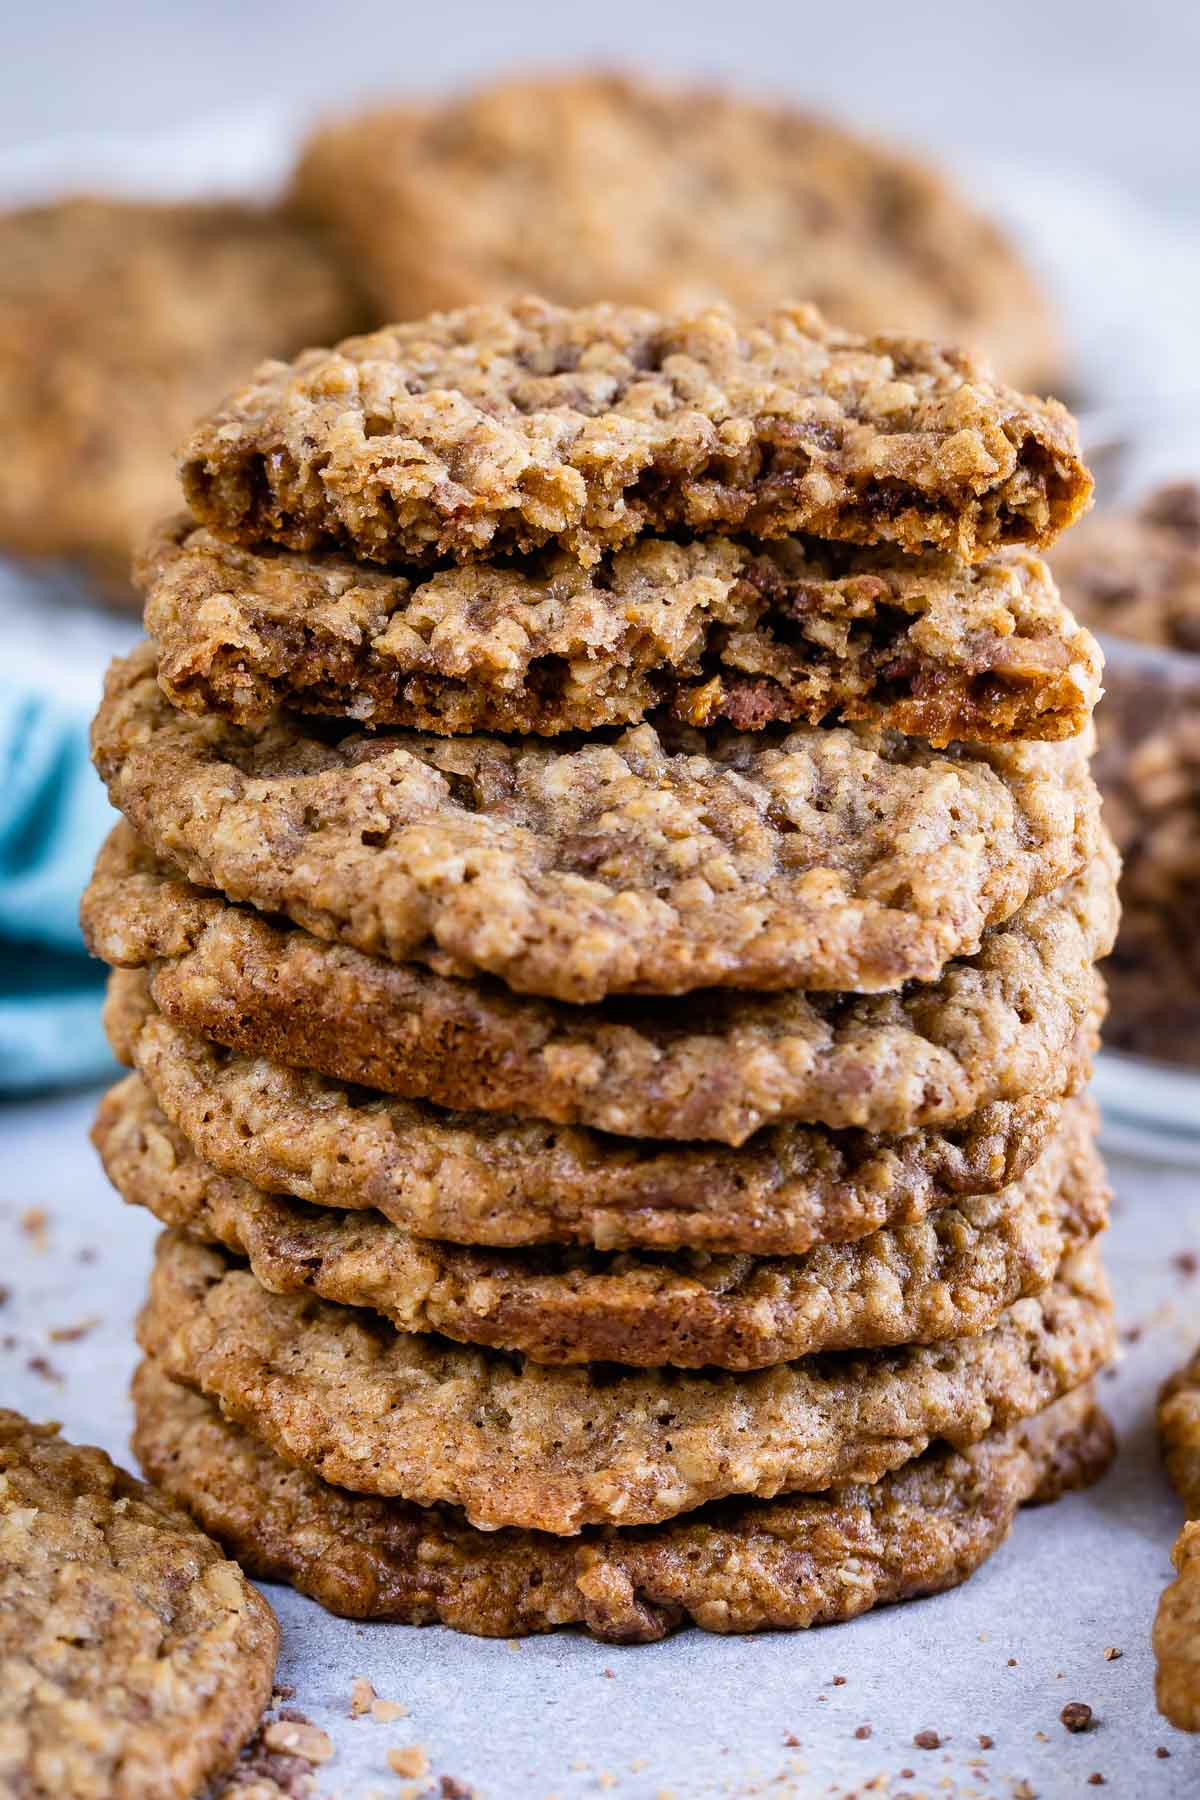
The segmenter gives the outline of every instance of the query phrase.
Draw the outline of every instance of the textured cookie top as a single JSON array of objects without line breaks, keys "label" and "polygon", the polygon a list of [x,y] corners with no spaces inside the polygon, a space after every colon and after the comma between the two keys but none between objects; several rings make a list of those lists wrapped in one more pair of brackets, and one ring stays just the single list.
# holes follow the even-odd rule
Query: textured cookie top
[{"label": "textured cookie top", "polygon": [[561,550],[506,564],[453,566],[428,574],[377,570],[334,553],[308,555],[230,545],[184,517],[163,528],[141,558],[137,577],[147,597],[146,626],[158,649],[160,683],[175,705],[255,725],[281,706],[367,722],[453,733],[478,730],[544,734],[635,722],[660,706],[689,723],[758,728],[775,721],[867,720],[932,742],[1065,737],[1081,731],[1099,694],[1099,649],[1063,608],[1044,563],[1028,553],[1010,552],[976,565],[790,539],[756,545],[720,537],[682,542],[647,538],[586,568]]},{"label": "textured cookie top", "polygon": [[721,308],[675,318],[605,304],[573,311],[531,301],[445,313],[263,367],[195,429],[180,455],[184,493],[199,521],[238,541],[270,540],[301,551],[333,546],[378,561],[468,560],[558,542],[585,563],[652,530],[742,531],[765,538],[805,531],[826,539],[955,552],[972,560],[1003,544],[1046,545],[1087,506],[1091,488],[1071,418],[1058,403],[1020,396],[965,354],[908,338],[861,338],[832,328],[812,308],[780,308],[757,325],[739,324]]},{"label": "textured cookie top", "polygon": [[602,1360],[631,1365],[754,1369],[825,1351],[940,1341],[989,1330],[1014,1300],[1046,1289],[1065,1254],[1082,1247],[1106,1222],[1106,1189],[1086,1108],[1078,1102],[1034,1169],[1010,1189],[945,1208],[923,1223],[882,1230],[852,1245],[827,1246],[797,1258],[549,1250],[496,1251],[418,1239],[370,1209],[335,1212],[265,1192],[204,1162],[135,1076],[106,1095],[91,1134],[113,1184],[126,1200],[146,1207],[163,1222],[245,1258],[259,1282],[273,1293],[304,1293],[377,1312],[402,1332],[437,1332],[455,1340],[520,1352],[536,1363],[567,1364]]},{"label": "textured cookie top", "polygon": [[[144,971],[114,971],[104,1015],[117,1058],[137,1068],[159,1107],[212,1166],[264,1189],[351,1211],[371,1207],[417,1236],[481,1245],[580,1244],[603,1250],[634,1248],[800,1254],[819,1244],[852,1241],[890,1224],[914,1224],[959,1198],[993,1193],[1027,1173],[1055,1131],[1063,1105],[1057,1097],[1033,1097],[986,1107],[956,1128],[883,1137],[794,1126],[767,1128],[742,1147],[638,1141],[496,1114],[455,1112],[346,1087],[322,1075],[255,1056],[241,1056],[186,1032],[156,1011]],[[1062,1069],[1064,1088],[1086,1080],[1086,1045]]]},{"label": "textured cookie top", "polygon": [[[1178,1578],[1162,1595],[1154,1624],[1153,1644],[1157,1661],[1156,1692],[1159,1708],[1178,1728],[1195,1731],[1200,1728],[1200,1527],[1194,1522],[1186,1525],[1172,1552]],[[1190,1521],[1200,1518],[1200,1356],[1198,1352],[1164,1384],[1158,1404],[1157,1423],[1161,1449],[1170,1480],[1183,1502]]]},{"label": "textured cookie top", "polygon": [[1076,614],[1093,627],[1146,643],[1200,653],[1200,483],[1181,482],[1164,486],[1148,497],[1135,513],[1103,512],[1088,521],[1078,536],[1055,551],[1055,569]]},{"label": "textured cookie top", "polygon": [[750,317],[779,300],[807,299],[856,332],[899,329],[984,349],[1007,378],[1026,388],[1054,387],[1062,370],[1057,333],[1043,297],[1001,233],[930,167],[792,106],[744,98],[715,87],[670,87],[627,75],[598,73],[506,79],[438,104],[379,106],[330,123],[309,140],[294,181],[294,202],[334,232],[387,318],[406,318],[475,301],[509,301],[529,290],[571,306],[606,299],[675,311],[725,300]]},{"label": "textured cookie top", "polygon": [[686,1621],[717,1632],[806,1627],[856,1617],[871,1607],[944,1588],[966,1577],[1007,1534],[1016,1507],[1029,1499],[1048,1500],[1098,1477],[1112,1457],[1112,1432],[1084,1385],[1032,1418],[992,1433],[961,1452],[940,1446],[876,1483],[776,1501],[722,1501],[681,1519],[644,1528],[594,1529],[568,1540],[513,1530],[477,1532],[452,1510],[348,1493],[286,1463],[199,1395],[177,1386],[149,1359],[134,1376],[135,1445],[143,1466],[262,1578],[288,1581],[338,1614],[418,1624],[440,1621],[461,1631],[505,1637],[578,1624],[609,1642],[652,1642]]},{"label": "textured cookie top", "polygon": [[132,550],[156,520],[178,503],[174,450],[197,418],[265,355],[288,355],[311,344],[334,341],[362,321],[358,306],[331,256],[301,226],[276,214],[237,204],[166,205],[122,200],[77,199],[0,215],[0,441],[4,446],[4,477],[0,485],[0,548],[24,555],[85,560],[117,590],[127,590]]},{"label": "textured cookie top", "polygon": [[81,912],[92,951],[116,967],[153,967],[153,998],[183,1028],[252,1055],[264,1055],[348,1081],[446,1105],[587,1125],[621,1135],[742,1143],[762,1125],[787,1120],[887,1132],[960,1122],[992,1102],[1062,1094],[1086,1056],[1103,991],[1091,963],[1110,950],[1116,931],[1115,860],[1106,839],[1084,874],[989,933],[977,957],[948,965],[938,982],[880,996],[708,993],[674,1001],[609,1002],[589,1009],[512,995],[494,983],[469,984],[410,964],[394,964],[269,922],[193,887],[145,852],[122,823],[102,851]]},{"label": "textured cookie top", "polygon": [[0,1410],[0,1791],[33,1800],[188,1800],[231,1764],[270,1698],[279,1630],[270,1608],[243,1575],[176,1505],[114,1465],[102,1451],[65,1443],[54,1426],[34,1426],[13,1411]]},{"label": "textured cookie top", "polygon": [[689,1370],[617,1370],[607,1364],[550,1368],[428,1337],[398,1333],[373,1313],[300,1296],[272,1295],[228,1256],[169,1230],[162,1235],[138,1332],[140,1345],[172,1376],[218,1400],[228,1416],[252,1429],[288,1460],[355,1491],[461,1505],[472,1523],[486,1528],[513,1525],[569,1534],[590,1523],[639,1524],[669,1518],[721,1495],[816,1491],[848,1481],[874,1480],[943,1437],[961,1445],[1036,1411],[1089,1378],[1113,1352],[1111,1306],[1094,1247],[1071,1256],[1046,1294],[1016,1302],[990,1332],[941,1344],[806,1359],[747,1374]]},{"label": "textured cookie top", "polygon": [[283,717],[256,733],[172,708],[158,687],[150,646],[112,665],[93,731],[93,755],[113,801],[147,842],[197,883],[293,919],[318,935],[397,962],[416,959],[447,975],[493,974],[515,990],[584,1003],[615,993],[680,993],[711,986],[876,991],[937,976],[948,959],[976,951],[984,930],[1075,872],[1098,844],[1098,798],[1087,772],[1087,741],[936,753],[916,741],[839,729],[796,729],[787,735],[660,733],[644,724],[612,742],[560,747],[479,736],[454,739],[403,734],[350,734],[333,743]]}]

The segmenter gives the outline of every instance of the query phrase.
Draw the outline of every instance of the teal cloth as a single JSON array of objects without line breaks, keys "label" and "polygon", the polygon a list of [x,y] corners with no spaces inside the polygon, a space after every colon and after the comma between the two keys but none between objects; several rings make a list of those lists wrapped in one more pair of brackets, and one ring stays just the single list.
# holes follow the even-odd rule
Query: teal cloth
[{"label": "teal cloth", "polygon": [[99,1022],[105,971],[87,956],[78,924],[79,901],[96,854],[115,817],[88,757],[88,715],[76,707],[17,684],[0,682],[0,1094],[27,1094],[41,1089],[103,1078],[115,1068]]}]

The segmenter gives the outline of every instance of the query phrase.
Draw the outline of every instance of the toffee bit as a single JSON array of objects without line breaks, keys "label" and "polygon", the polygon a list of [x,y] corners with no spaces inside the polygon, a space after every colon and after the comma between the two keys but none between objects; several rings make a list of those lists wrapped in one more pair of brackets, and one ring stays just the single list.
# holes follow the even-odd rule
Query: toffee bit
[{"label": "toffee bit", "polygon": [[1075,1701],[1065,1704],[1060,1714],[1061,1722],[1068,1731],[1074,1734],[1085,1732],[1093,1725],[1093,1709],[1086,1703]]}]

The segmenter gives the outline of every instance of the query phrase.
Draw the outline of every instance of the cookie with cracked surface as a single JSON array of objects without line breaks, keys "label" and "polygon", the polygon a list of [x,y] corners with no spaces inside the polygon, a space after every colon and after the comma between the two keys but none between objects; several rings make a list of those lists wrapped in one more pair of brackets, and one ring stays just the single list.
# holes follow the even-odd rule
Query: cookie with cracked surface
[{"label": "cookie with cracked surface", "polygon": [[1070,415],[1057,403],[1019,395],[966,353],[904,337],[859,337],[830,326],[812,307],[780,307],[753,325],[720,308],[672,317],[604,304],[569,311],[533,299],[439,314],[298,356],[292,363],[268,362],[193,429],[179,460],[185,499],[200,522],[239,542],[271,541],[295,549],[341,548],[361,559],[414,564],[528,552],[555,542],[586,563],[649,533],[734,531],[765,539],[806,532],[826,540],[950,551],[971,561],[1005,544],[1047,545],[1088,506],[1092,485]]},{"label": "cookie with cracked surface", "polygon": [[1096,514],[1054,552],[1054,567],[1073,612],[1089,626],[1146,644],[1200,653],[1200,482],[1180,481],[1157,488],[1133,511],[1105,510]]},{"label": "cookie with cracked surface", "polygon": [[601,1364],[550,1367],[429,1337],[398,1333],[374,1313],[303,1296],[270,1294],[229,1255],[167,1230],[160,1239],[149,1294],[138,1324],[139,1344],[170,1376],[206,1394],[290,1461],[356,1491],[459,1505],[480,1528],[515,1525],[567,1535],[590,1523],[650,1524],[727,1495],[814,1491],[854,1480],[875,1480],[942,1437],[960,1446],[1035,1412],[1091,1377],[1113,1353],[1111,1303],[1094,1245],[1068,1258],[1046,1293],[1016,1302],[990,1332],[948,1343],[809,1358],[746,1374],[678,1369],[636,1370]]},{"label": "cookie with cracked surface", "polygon": [[277,707],[450,734],[484,731],[545,735],[636,723],[661,706],[690,724],[759,729],[774,722],[869,722],[934,743],[1068,737],[1082,731],[1099,692],[1100,656],[1093,639],[1069,617],[1040,558],[1014,551],[971,566],[944,556],[913,561],[891,551],[851,550],[794,539],[757,546],[722,537],[681,543],[647,538],[587,569],[561,550],[513,564],[450,567],[428,574],[376,569],[335,553],[309,554],[229,545],[185,517],[165,524],[139,560],[137,577],[147,599],[145,627],[158,648],[158,679],[173,704],[202,715],[215,711],[241,725],[262,724]]},{"label": "cookie with cracked surface", "polygon": [[370,1209],[331,1211],[265,1192],[209,1166],[159,1110],[141,1079],[132,1075],[106,1095],[91,1134],[112,1183],[125,1200],[148,1208],[162,1222],[247,1260],[256,1279],[273,1294],[309,1293],[340,1304],[371,1308],[403,1332],[437,1333],[459,1341],[520,1352],[534,1362],[556,1365],[603,1360],[630,1365],[755,1369],[819,1352],[946,1340],[989,1331],[1012,1302],[1048,1287],[1064,1256],[1081,1248],[1105,1225],[1108,1194],[1087,1104],[1074,1102],[1061,1130],[1025,1180],[996,1195],[965,1200],[916,1225],[881,1231],[850,1246],[825,1246],[798,1258],[597,1252],[551,1248],[498,1251],[417,1238]]},{"label": "cookie with cracked surface", "polygon": [[154,1361],[145,1360],[134,1377],[135,1449],[148,1475],[184,1504],[260,1578],[289,1582],[333,1612],[354,1618],[421,1624],[440,1622],[480,1636],[518,1636],[577,1623],[607,1643],[649,1642],[688,1622],[716,1633],[803,1627],[854,1618],[872,1607],[939,1590],[965,1579],[1006,1536],[1018,1505],[1046,1499],[1099,1478],[1112,1455],[1111,1430],[1085,1385],[1027,1421],[994,1431],[963,1451],[937,1446],[878,1482],[779,1500],[719,1502],[685,1518],[645,1528],[593,1529],[571,1540],[511,1529],[480,1533],[453,1510],[351,1494],[281,1461],[263,1442],[223,1417],[216,1405],[170,1381]]},{"label": "cookie with cracked surface", "polygon": [[132,551],[164,512],[179,504],[173,453],[197,416],[265,355],[289,355],[311,344],[334,341],[363,322],[360,304],[328,249],[294,219],[241,204],[163,204],[117,199],[79,198],[0,214],[0,441],[5,445],[5,476],[0,488],[0,547],[15,555],[83,562],[117,598],[136,605],[128,577]]},{"label": "cookie with cracked surface", "polygon": [[186,1800],[231,1766],[270,1697],[280,1633],[268,1603],[180,1507],[119,1468],[99,1449],[68,1444],[53,1425],[34,1425],[14,1411],[0,1408],[0,1792],[32,1800]]},{"label": "cookie with cracked surface", "polygon": [[[963,1198],[994,1193],[1025,1175],[1053,1137],[1063,1111],[1063,1095],[996,1103],[957,1126],[883,1137],[794,1126],[768,1127],[741,1147],[621,1139],[588,1130],[478,1112],[458,1113],[347,1087],[312,1072],[228,1051],[173,1024],[155,1008],[145,971],[113,971],[105,1008],[106,1027],[117,1058],[139,1071],[157,1104],[205,1160],[227,1175],[322,1206],[375,1210],[415,1236],[478,1245],[578,1244],[608,1251],[633,1248],[794,1255],[820,1244],[853,1241],[887,1226],[911,1226]],[[1095,1032],[1088,1031],[1063,1070],[1064,1096],[1086,1083]]]},{"label": "cookie with cracked surface", "polygon": [[884,1133],[960,1124],[988,1104],[1062,1094],[1103,1005],[1103,985],[1092,965],[1115,937],[1115,861],[1107,845],[1081,875],[989,933],[978,957],[950,965],[937,982],[888,995],[703,993],[675,1001],[610,1001],[587,1009],[513,994],[495,983],[465,983],[412,963],[389,963],[262,918],[188,883],[144,849],[123,822],[106,842],[83,900],[81,919],[94,954],[116,968],[149,968],[154,1002],[176,1025],[238,1051],[439,1105],[589,1127],[627,1138],[695,1139],[739,1146],[764,1125],[789,1121]]},{"label": "cookie with cracked surface", "polygon": [[1099,800],[1087,768],[1088,741],[933,751],[910,739],[804,727],[783,736],[680,730],[677,742],[642,724],[611,743],[552,744],[395,733],[353,733],[333,743],[281,716],[258,733],[177,711],[160,692],[150,645],[111,665],[92,735],[93,755],[112,799],[144,841],[196,883],[270,913],[283,913],[316,935],[395,962],[418,961],[447,976],[495,975],[512,989],[581,1004],[621,993],[683,994],[702,987],[875,992],[937,977],[950,957],[974,954],[984,931],[1076,873],[1099,843]]},{"label": "cookie with cracked surface", "polygon": [[708,86],[671,86],[621,72],[515,77],[436,102],[379,105],[322,125],[304,148],[292,187],[295,205],[330,230],[388,318],[407,318],[440,308],[537,292],[565,305],[605,298],[671,310],[723,299],[751,316],[780,299],[803,296],[857,332],[895,328],[981,348],[1017,386],[1056,388],[1064,371],[1058,329],[1046,300],[1004,234],[930,165],[792,106]]},{"label": "cookie with cracked surface", "polygon": [[234,1050],[439,1105],[587,1126],[616,1135],[742,1144],[763,1126],[791,1121],[885,1133],[961,1124],[987,1105],[1062,1094],[1103,1005],[1103,985],[1091,964],[1111,947],[1116,925],[1115,865],[1107,844],[1082,875],[989,933],[977,957],[949,965],[937,983],[878,996],[709,993],[672,1002],[612,1000],[591,1009],[513,995],[494,983],[463,983],[412,964],[392,964],[281,926],[192,886],[143,849],[123,822],[103,848],[80,912],[92,952],[116,967],[150,967],[153,1000],[170,1021]]}]

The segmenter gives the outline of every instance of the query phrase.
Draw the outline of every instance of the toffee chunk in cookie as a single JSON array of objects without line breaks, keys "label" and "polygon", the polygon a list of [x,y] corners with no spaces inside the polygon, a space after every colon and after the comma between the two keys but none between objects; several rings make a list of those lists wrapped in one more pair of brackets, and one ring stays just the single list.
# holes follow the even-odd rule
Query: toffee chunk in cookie
[{"label": "toffee chunk in cookie", "polygon": [[996,1429],[962,1451],[936,1446],[873,1485],[846,1486],[818,1495],[717,1503],[682,1519],[645,1528],[594,1529],[567,1540],[536,1532],[475,1530],[453,1510],[347,1493],[284,1461],[201,1396],[177,1386],[149,1359],[134,1377],[135,1447],[146,1470],[263,1579],[287,1581],[332,1611],[354,1618],[434,1623],[485,1636],[515,1636],[578,1624],[606,1642],[650,1642],[687,1623],[718,1633],[804,1628],[857,1617],[872,1607],[951,1587],[967,1577],[1006,1538],[1019,1505],[1050,1500],[1100,1477],[1112,1456],[1112,1430],[1084,1385],[1026,1421]]},{"label": "toffee chunk in cookie", "polygon": [[312,1071],[237,1053],[187,1032],[157,1012],[145,971],[127,970],[112,975],[104,1019],[116,1057],[138,1070],[156,1104],[204,1159],[225,1175],[324,1207],[356,1211],[370,1207],[414,1235],[479,1246],[579,1245],[607,1251],[633,1248],[789,1255],[860,1238],[888,1226],[912,1226],[959,1200],[994,1194],[1027,1174],[1058,1130],[1065,1097],[1087,1080],[1090,1044],[1084,1040],[1062,1070],[1062,1093],[987,1106],[957,1126],[884,1136],[793,1126],[769,1127],[741,1147],[618,1138],[586,1129],[479,1112],[462,1113],[348,1087]]},{"label": "toffee chunk in cookie", "polygon": [[0,485],[0,549],[22,556],[83,562],[116,596],[131,601],[128,566],[135,547],[161,516],[178,505],[174,452],[198,415],[265,355],[289,355],[309,345],[332,342],[362,322],[358,302],[328,250],[293,219],[240,204],[166,204],[82,197],[0,215],[0,441],[4,446],[4,477]]},{"label": "toffee chunk in cookie", "polygon": [[818,1352],[946,1340],[991,1330],[1009,1305],[1048,1286],[1064,1256],[1084,1246],[1106,1222],[1106,1191],[1087,1108],[1075,1101],[1063,1128],[1033,1170],[1014,1188],[945,1208],[923,1224],[881,1231],[850,1246],[826,1246],[800,1258],[590,1252],[537,1249],[503,1252],[416,1238],[370,1210],[328,1211],[265,1192],[208,1166],[155,1106],[143,1083],[131,1076],[104,1099],[92,1134],[106,1170],[121,1196],[201,1242],[216,1243],[248,1261],[255,1277],[270,1293],[308,1293],[343,1304],[372,1308],[402,1332],[440,1333],[461,1342],[519,1351],[532,1361],[554,1365],[606,1360],[634,1366],[760,1368]]},{"label": "toffee chunk in cookie", "polygon": [[588,1523],[638,1524],[667,1519],[721,1496],[819,1490],[848,1481],[874,1481],[943,1437],[961,1446],[1028,1416],[1090,1378],[1113,1353],[1111,1303],[1094,1245],[1069,1256],[1044,1294],[1015,1302],[990,1332],[946,1343],[810,1358],[746,1374],[710,1370],[614,1369],[607,1364],[551,1368],[429,1337],[398,1333],[374,1313],[299,1295],[271,1295],[230,1256],[167,1230],[160,1239],[150,1293],[138,1325],[139,1343],[172,1377],[218,1400],[225,1414],[255,1431],[286,1459],[356,1491],[458,1505],[480,1527],[515,1525],[569,1535]]},{"label": "toffee chunk in cookie", "polygon": [[1082,731],[1099,692],[1099,649],[1065,611],[1041,560],[1016,551],[971,566],[943,556],[914,562],[893,552],[850,550],[793,539],[763,545],[716,537],[683,543],[647,538],[587,569],[562,550],[507,564],[474,564],[409,575],[357,563],[337,553],[309,554],[230,545],[184,517],[164,526],[139,560],[138,580],[147,597],[146,626],[158,649],[158,678],[171,702],[199,715],[216,712],[242,725],[262,724],[277,707],[444,733],[491,731],[545,735],[633,723],[664,706],[687,723],[757,729],[774,722],[868,721],[934,743],[1068,737]]},{"label": "toffee chunk in cookie", "polygon": [[1116,930],[1115,862],[1106,841],[1084,873],[989,933],[978,956],[948,965],[938,982],[886,995],[708,993],[674,1001],[614,1001],[588,1008],[514,995],[492,983],[470,984],[412,964],[396,964],[283,927],[193,886],[142,848],[123,822],[103,848],[80,912],[91,950],[116,968],[150,968],[153,1000],[172,1023],[232,1049],[315,1070],[336,1079],[442,1105],[587,1126],[620,1136],[742,1144],[764,1125],[791,1121],[883,1133],[962,1123],[986,1105],[1064,1093],[1102,1015],[1103,989],[1092,963],[1110,949]]},{"label": "toffee chunk in cookie", "polygon": [[953,552],[971,561],[1005,544],[1047,545],[1086,508],[1092,488],[1071,418],[1058,403],[1019,396],[964,353],[904,337],[858,337],[829,326],[813,308],[781,307],[757,324],[739,323],[722,308],[674,318],[605,304],[572,311],[530,300],[441,314],[303,354],[290,364],[269,362],[196,427],[180,454],[183,493],[199,522],[242,543],[268,540],[302,552],[329,547],[377,562],[417,564],[530,551],[554,542],[587,563],[648,533],[733,531],[768,539],[806,532],[826,540]]},{"label": "toffee chunk in cookie", "polygon": [[13,1411],[0,1409],[0,1792],[27,1800],[189,1800],[232,1765],[270,1698],[280,1634],[271,1609],[243,1575],[175,1503],[116,1467],[102,1451],[64,1442],[55,1426],[35,1426]]},{"label": "toffee chunk in cookie", "polygon": [[143,839],[196,882],[391,962],[417,960],[446,975],[494,974],[515,990],[583,1004],[617,993],[682,994],[701,987],[879,991],[937,977],[948,959],[976,952],[984,931],[1077,872],[1099,842],[1099,802],[1087,773],[1086,742],[933,751],[910,739],[804,727],[780,737],[733,733],[663,735],[643,724],[610,743],[585,742],[567,748],[536,742],[359,732],[332,741],[283,717],[256,733],[178,712],[162,695],[150,646],[111,667],[91,742],[111,797]]},{"label": "toffee chunk in cookie", "polygon": [[504,79],[440,102],[381,105],[329,122],[310,138],[294,180],[294,203],[332,231],[388,318],[405,318],[474,301],[507,301],[531,291],[568,305],[608,299],[675,310],[723,299],[751,317],[783,298],[813,300],[840,324],[865,333],[895,328],[983,349],[1007,378],[1028,390],[1056,386],[1063,370],[1058,331],[1045,299],[1005,236],[935,169],[792,106],[740,96],[716,86],[669,86],[626,74],[598,73]]}]

